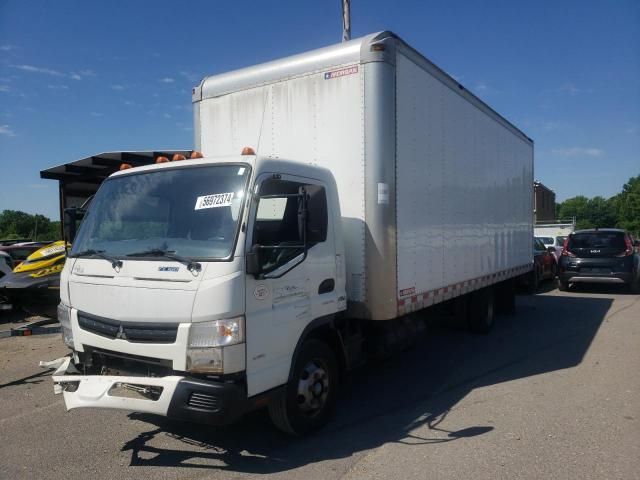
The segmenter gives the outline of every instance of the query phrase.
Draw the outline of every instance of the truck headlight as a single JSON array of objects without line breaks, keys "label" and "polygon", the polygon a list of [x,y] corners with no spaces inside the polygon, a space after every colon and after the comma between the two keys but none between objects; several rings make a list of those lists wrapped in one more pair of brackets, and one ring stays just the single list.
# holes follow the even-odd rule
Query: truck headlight
[{"label": "truck headlight", "polygon": [[245,319],[243,315],[235,318],[207,322],[195,323],[190,326],[189,333],[189,340],[187,352],[187,371],[201,373],[223,373],[223,347],[245,342]]},{"label": "truck headlight", "polygon": [[67,306],[62,303],[60,303],[57,308],[57,317],[60,324],[61,325],[63,342],[70,348],[74,349],[74,343],[73,334],[70,317],[71,317],[71,308]]}]

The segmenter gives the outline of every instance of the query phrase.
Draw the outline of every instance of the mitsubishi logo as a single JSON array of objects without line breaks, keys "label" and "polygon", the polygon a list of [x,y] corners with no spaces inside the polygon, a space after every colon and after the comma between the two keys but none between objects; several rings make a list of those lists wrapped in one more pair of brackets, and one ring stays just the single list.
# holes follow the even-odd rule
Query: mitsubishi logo
[{"label": "mitsubishi logo", "polygon": [[120,325],[120,326],[117,333],[115,337],[117,339],[127,340],[127,337],[122,325]]}]

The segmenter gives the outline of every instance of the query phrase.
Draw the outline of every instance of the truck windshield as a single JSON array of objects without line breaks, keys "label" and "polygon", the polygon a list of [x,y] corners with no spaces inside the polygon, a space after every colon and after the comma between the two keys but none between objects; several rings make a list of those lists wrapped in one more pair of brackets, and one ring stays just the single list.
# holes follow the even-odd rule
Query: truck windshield
[{"label": "truck windshield", "polygon": [[81,256],[88,251],[119,257],[135,254],[132,258],[147,258],[141,252],[159,250],[190,258],[209,259],[225,259],[232,255],[243,205],[244,195],[249,174],[249,167],[241,164],[227,165],[199,166],[164,169],[114,177],[105,181],[95,196],[86,214],[74,243],[70,256]]}]

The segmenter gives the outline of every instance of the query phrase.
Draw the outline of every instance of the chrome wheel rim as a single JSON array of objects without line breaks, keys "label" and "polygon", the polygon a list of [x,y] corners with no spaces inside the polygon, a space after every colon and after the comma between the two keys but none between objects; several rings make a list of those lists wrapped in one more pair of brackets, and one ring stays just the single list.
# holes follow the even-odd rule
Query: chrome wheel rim
[{"label": "chrome wheel rim", "polygon": [[329,392],[329,381],[328,370],[324,362],[319,359],[313,359],[307,363],[301,372],[298,382],[297,397],[297,404],[299,409],[307,416],[315,416],[322,410],[326,403]]}]

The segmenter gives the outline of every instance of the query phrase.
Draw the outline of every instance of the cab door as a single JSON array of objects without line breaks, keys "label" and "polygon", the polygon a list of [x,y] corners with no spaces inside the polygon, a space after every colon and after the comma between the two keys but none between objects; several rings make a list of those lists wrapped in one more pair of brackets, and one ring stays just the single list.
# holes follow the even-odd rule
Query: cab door
[{"label": "cab door", "polygon": [[[325,186],[319,182],[305,178],[270,173],[259,178],[249,214],[246,253],[256,255],[259,274],[247,274],[246,306],[247,378],[249,396],[281,385],[287,382],[294,349],[305,327],[314,319],[322,315],[335,284],[336,268],[333,236],[328,234],[328,218]],[[309,218],[313,219],[313,226],[320,225],[320,231],[310,233],[302,228],[309,223]],[[303,215],[303,194],[309,200],[307,209],[308,219]]]}]

